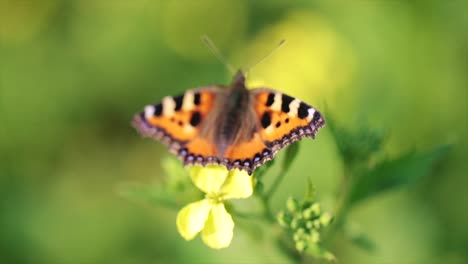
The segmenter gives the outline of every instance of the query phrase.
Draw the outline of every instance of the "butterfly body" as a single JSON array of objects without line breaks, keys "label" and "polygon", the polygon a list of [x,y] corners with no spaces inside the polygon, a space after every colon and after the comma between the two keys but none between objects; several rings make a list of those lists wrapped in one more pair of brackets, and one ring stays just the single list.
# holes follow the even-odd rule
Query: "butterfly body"
[{"label": "butterfly body", "polygon": [[325,123],[322,115],[315,109],[299,100],[274,90],[263,88],[248,90],[245,86],[245,76],[239,71],[236,75],[230,87],[213,86],[189,90],[179,97],[165,97],[160,104],[146,106],[144,111],[134,116],[133,126],[144,136],[151,137],[163,143],[187,165],[198,164],[204,166],[208,164],[220,164],[225,166],[229,169],[238,169],[245,170],[250,174],[258,167],[267,161],[272,159],[277,152],[284,147],[304,137],[314,137],[317,132]]}]

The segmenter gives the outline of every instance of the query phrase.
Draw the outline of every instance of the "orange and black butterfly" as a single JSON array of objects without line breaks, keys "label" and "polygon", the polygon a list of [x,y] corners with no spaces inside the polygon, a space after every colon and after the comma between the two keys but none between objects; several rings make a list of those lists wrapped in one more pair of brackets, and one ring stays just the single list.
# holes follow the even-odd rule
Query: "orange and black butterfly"
[{"label": "orange and black butterfly", "polygon": [[304,137],[310,137],[314,138],[319,129],[325,125],[324,117],[318,110],[298,99],[268,88],[259,88],[248,90],[245,85],[245,76],[240,70],[235,76],[230,87],[210,86],[189,90],[182,95],[174,97],[169,96],[164,98],[161,103],[146,106],[143,112],[136,114],[133,121],[133,125],[143,136],[153,138],[168,146],[169,150],[183,161],[185,165],[194,165],[220,164],[230,169],[240,169],[252,174],[255,169],[274,157],[282,148]]}]

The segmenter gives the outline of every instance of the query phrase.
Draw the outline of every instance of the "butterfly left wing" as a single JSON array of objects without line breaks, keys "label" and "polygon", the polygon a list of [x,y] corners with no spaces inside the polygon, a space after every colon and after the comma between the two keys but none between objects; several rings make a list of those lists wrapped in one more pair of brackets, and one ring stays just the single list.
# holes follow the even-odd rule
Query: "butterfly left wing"
[{"label": "butterfly left wing", "polygon": [[300,100],[274,90],[263,88],[259,88],[251,90],[255,103],[254,108],[258,119],[259,135],[265,143],[271,150],[271,159],[281,149],[290,144],[304,137],[310,137],[314,138],[319,129],[325,125],[325,121],[321,113],[316,109]]},{"label": "butterfly left wing", "polygon": [[[136,114],[133,120],[133,125],[139,132],[143,136],[152,138],[161,142],[167,146],[171,152],[184,160],[189,154],[187,151],[187,145],[196,147],[204,153],[198,153],[208,156],[214,155],[214,150],[210,150],[216,146],[199,137],[199,132],[203,122],[213,108],[219,87],[212,87],[187,90],[184,94],[174,97],[168,96],[162,99],[162,103],[146,106],[143,112]],[[193,163],[190,159],[187,163]]]}]

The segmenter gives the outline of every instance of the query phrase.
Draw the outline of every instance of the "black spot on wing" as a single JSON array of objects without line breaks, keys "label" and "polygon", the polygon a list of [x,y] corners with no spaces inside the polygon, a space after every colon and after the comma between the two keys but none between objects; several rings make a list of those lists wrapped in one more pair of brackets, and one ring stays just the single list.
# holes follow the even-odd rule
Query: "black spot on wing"
[{"label": "black spot on wing", "polygon": [[256,155],[254,157],[253,162],[255,163],[259,162],[262,158],[260,154],[261,153],[256,153]]},{"label": "black spot on wing", "polygon": [[160,116],[162,113],[163,109],[162,104],[157,104],[159,105],[155,105],[154,108],[154,116]]},{"label": "black spot on wing", "polygon": [[264,112],[264,113],[261,119],[261,124],[263,128],[267,128],[271,123],[271,119],[270,114],[269,112]]},{"label": "black spot on wing", "polygon": [[272,154],[270,150],[268,149],[264,149],[262,152],[262,156],[265,157],[270,156]]},{"label": "black spot on wing", "polygon": [[140,112],[140,114],[139,115],[141,120],[145,122],[143,123],[147,123],[146,119],[145,112]]},{"label": "black spot on wing", "polygon": [[175,104],[175,109],[173,110],[178,111],[179,111],[182,107],[184,96],[185,95],[180,95],[182,96],[178,96],[174,98]]},{"label": "black spot on wing", "polygon": [[267,96],[267,101],[265,105],[269,107],[270,106],[274,103],[274,99],[275,95],[274,93],[269,93],[268,98]]},{"label": "black spot on wing", "polygon": [[302,102],[301,101],[298,111],[298,117],[302,119],[306,118],[307,116],[308,118],[308,110],[310,107],[304,103]]},{"label": "black spot on wing", "polygon": [[195,127],[200,124],[201,120],[201,116],[200,111],[199,113],[198,111],[193,113],[190,120],[190,124],[194,127]]},{"label": "black spot on wing", "polygon": [[284,113],[288,113],[290,111],[289,104],[295,99],[287,95],[283,94],[282,95],[282,101],[281,108]]},{"label": "black spot on wing", "polygon": [[201,97],[200,92],[199,94],[198,92],[194,94],[194,104],[196,105],[200,105],[201,101]]},{"label": "black spot on wing", "polygon": [[279,121],[278,121],[275,126],[277,127],[275,128],[279,128],[281,126],[281,122]]}]

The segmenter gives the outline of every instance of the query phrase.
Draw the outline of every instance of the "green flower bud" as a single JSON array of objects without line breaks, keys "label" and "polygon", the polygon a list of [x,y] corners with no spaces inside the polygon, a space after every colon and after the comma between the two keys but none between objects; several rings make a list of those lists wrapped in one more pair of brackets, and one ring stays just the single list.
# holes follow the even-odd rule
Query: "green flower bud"
[{"label": "green flower bud", "polygon": [[312,230],[308,238],[309,238],[309,242],[310,241],[313,243],[318,243],[320,240],[320,235],[317,230]]},{"label": "green flower bud", "polygon": [[295,212],[298,208],[299,206],[297,200],[293,199],[295,198],[289,197],[287,200],[286,204],[287,208],[290,212]]},{"label": "green flower bud", "polygon": [[295,245],[297,251],[302,252],[303,252],[306,247],[306,243],[303,241],[297,241]]},{"label": "green flower bud", "polygon": [[300,235],[301,235],[301,236],[305,234],[305,232],[304,228],[300,228],[295,232]]},{"label": "green flower bud", "polygon": [[300,241],[302,237],[297,233],[294,233],[293,238],[294,241],[296,242]]},{"label": "green flower bud", "polygon": [[296,212],[293,217],[295,218],[293,219],[302,220],[303,218],[303,214],[299,212]]},{"label": "green flower bud", "polygon": [[321,226],[321,222],[317,219],[318,220],[314,220],[313,223],[314,228],[319,229]]},{"label": "green flower bud", "polygon": [[306,224],[306,228],[310,230],[311,229],[313,228],[313,222],[311,221],[307,221]]},{"label": "green flower bud", "polygon": [[293,218],[290,224],[291,229],[295,230],[296,228],[297,230],[298,224],[299,226],[298,220],[294,218],[294,220]]},{"label": "green flower bud", "polygon": [[286,217],[284,211],[280,211],[277,216],[277,220],[280,225],[281,226],[283,227],[287,226]]},{"label": "green flower bud", "polygon": [[319,215],[321,212],[320,205],[318,203],[314,203],[310,208],[312,211],[314,215]]},{"label": "green flower bud", "polygon": [[306,208],[302,213],[302,214],[305,219],[309,219],[312,218],[312,212],[311,208]]},{"label": "green flower bud", "polygon": [[332,220],[332,218],[330,214],[326,213],[324,213],[319,219],[321,224],[324,226],[328,226]]}]

